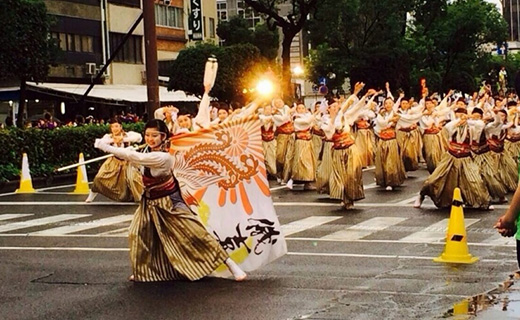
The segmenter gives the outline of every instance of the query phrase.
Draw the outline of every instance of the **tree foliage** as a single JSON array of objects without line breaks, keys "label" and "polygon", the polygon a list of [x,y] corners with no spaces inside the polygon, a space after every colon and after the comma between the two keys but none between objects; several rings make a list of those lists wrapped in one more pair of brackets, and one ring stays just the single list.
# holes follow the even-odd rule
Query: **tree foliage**
[{"label": "tree foliage", "polygon": [[250,43],[257,47],[260,51],[261,55],[270,60],[273,60],[277,57],[279,44],[279,36],[278,31],[269,29],[266,23],[257,24],[254,30],[250,29],[248,22],[243,18],[237,15],[233,17],[228,21],[221,21],[217,28],[217,35],[224,41],[224,45],[227,46],[239,44]]},{"label": "tree foliage", "polygon": [[207,58],[213,55],[218,59],[218,70],[215,84],[210,94],[222,101],[239,101],[244,102],[247,98],[242,89],[250,89],[254,84],[255,80],[268,70],[269,65],[266,59],[261,56],[259,49],[250,44],[241,44],[223,47],[216,46],[211,44],[204,43],[182,50],[176,60],[172,63],[170,79],[168,90],[182,90],[194,94],[201,95],[203,91],[203,80],[205,65]]},{"label": "tree foliage", "polygon": [[418,94],[419,78],[426,77],[430,91],[446,90],[451,87],[468,92],[476,89],[476,79],[482,78],[489,70],[480,69],[490,65],[485,61],[490,61],[489,44],[505,41],[507,26],[495,6],[483,0],[368,0],[361,2],[357,0],[324,0],[309,27],[311,42],[314,49],[309,60],[308,69],[309,80],[314,82],[333,71],[337,77],[329,82],[331,88],[340,87],[346,77],[350,77],[351,82],[364,81],[369,87],[382,87],[387,80],[394,89],[401,88],[412,94]]},{"label": "tree foliage", "polygon": [[341,87],[346,77],[350,77],[351,82],[362,81],[373,87],[382,87],[386,81],[390,81],[393,87],[408,87],[407,66],[407,54],[403,47],[403,36],[406,18],[406,12],[410,9],[412,0],[368,0],[361,2],[357,0],[324,0],[309,26],[311,44],[314,48],[308,66],[309,80],[315,82],[319,78],[331,73],[336,75],[335,79],[330,79],[328,85],[330,89]]},{"label": "tree foliage", "polygon": [[490,60],[490,52],[486,45],[500,43],[507,38],[507,24],[495,6],[483,0],[461,0],[449,3],[445,0],[436,0],[434,1],[420,1],[416,4],[414,12],[415,21],[409,26],[407,34],[407,41],[411,58],[413,83],[418,83],[418,78],[423,77],[436,79],[431,83],[436,86],[436,90],[458,89],[469,93],[477,89],[476,81],[489,71],[479,69],[479,66],[486,66],[485,61]]},{"label": "tree foliage", "polygon": [[[49,37],[51,23],[51,19],[42,0],[2,0],[0,3],[0,21],[2,21],[2,31],[0,34],[0,80],[12,80],[16,79],[20,81],[23,88],[26,80],[41,81],[48,75],[49,67],[54,61],[58,51],[56,42]],[[24,99],[20,99],[20,107],[23,114],[24,103]],[[20,116],[18,125],[21,125],[22,118]]]}]

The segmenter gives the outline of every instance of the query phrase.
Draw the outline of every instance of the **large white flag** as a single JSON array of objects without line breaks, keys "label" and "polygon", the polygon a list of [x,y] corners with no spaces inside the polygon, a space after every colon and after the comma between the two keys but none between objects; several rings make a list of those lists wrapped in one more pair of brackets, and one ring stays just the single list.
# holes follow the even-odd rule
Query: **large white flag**
[{"label": "large white flag", "polygon": [[[256,115],[248,118],[235,120],[191,133],[174,136],[171,141],[171,153],[175,158],[173,171],[180,184],[183,196],[186,202],[200,217],[202,221],[235,261],[246,271],[252,271],[284,255],[287,251],[286,245],[270,194],[263,154],[260,128],[261,124]],[[217,275],[228,276],[227,269],[223,266],[217,270]]]}]

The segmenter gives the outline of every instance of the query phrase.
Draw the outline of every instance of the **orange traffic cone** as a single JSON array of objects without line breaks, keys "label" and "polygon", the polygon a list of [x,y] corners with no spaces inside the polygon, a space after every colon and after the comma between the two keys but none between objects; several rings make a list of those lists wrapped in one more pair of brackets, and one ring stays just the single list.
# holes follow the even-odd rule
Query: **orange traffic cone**
[{"label": "orange traffic cone", "polygon": [[[88,180],[86,168],[84,164],[81,165],[77,167],[77,175],[76,184],[75,188],[73,192],[75,194],[89,194],[90,190],[88,184]],[[79,158],[79,162],[77,163],[82,163],[84,162],[84,158],[83,153],[80,153]]]},{"label": "orange traffic cone", "polygon": [[29,168],[28,158],[26,153],[23,153],[22,162],[22,167],[20,181],[20,187],[14,192],[19,193],[34,193],[35,191],[32,185],[32,181]]},{"label": "orange traffic cone", "polygon": [[437,258],[432,259],[436,262],[464,264],[471,264],[477,261],[478,257],[473,257],[469,252],[467,242],[462,204],[463,204],[460,189],[455,187],[451,210],[444,252]]}]

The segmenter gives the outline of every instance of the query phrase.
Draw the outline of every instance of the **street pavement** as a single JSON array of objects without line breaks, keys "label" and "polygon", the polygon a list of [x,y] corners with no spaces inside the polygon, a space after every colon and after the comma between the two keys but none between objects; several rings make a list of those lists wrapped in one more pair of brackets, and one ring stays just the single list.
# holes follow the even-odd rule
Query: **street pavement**
[{"label": "street pavement", "polygon": [[92,204],[83,203],[86,196],[70,194],[74,185],[59,186],[41,189],[35,194],[0,193],[0,319],[309,319],[433,319],[442,318],[465,319],[520,319],[519,291],[510,275],[517,270],[514,238],[500,238],[492,226],[508,205],[495,205],[495,211],[464,210],[469,251],[480,260],[473,265],[449,265],[431,261],[443,252],[445,232],[450,212],[436,209],[428,199],[420,210],[413,208],[413,202],[427,174],[425,169],[410,173],[404,185],[391,192],[375,186],[372,168],[364,171],[365,199],[356,203],[354,210],[344,211],[338,202],[311,191],[292,191],[271,181],[272,198],[288,243],[288,255],[248,275],[247,281],[240,283],[225,279],[209,278],[194,282],[181,281],[165,283],[139,284],[126,281],[130,273],[126,233],[136,205],[127,203],[115,203],[99,195]]}]

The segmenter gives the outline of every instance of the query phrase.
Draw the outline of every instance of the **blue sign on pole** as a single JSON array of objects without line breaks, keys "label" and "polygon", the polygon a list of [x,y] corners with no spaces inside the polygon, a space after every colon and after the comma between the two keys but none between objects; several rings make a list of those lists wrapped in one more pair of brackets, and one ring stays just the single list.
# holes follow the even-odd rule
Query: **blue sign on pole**
[{"label": "blue sign on pole", "polygon": [[326,77],[321,77],[318,79],[318,83],[321,85],[326,85],[327,83],[327,81]]}]

